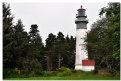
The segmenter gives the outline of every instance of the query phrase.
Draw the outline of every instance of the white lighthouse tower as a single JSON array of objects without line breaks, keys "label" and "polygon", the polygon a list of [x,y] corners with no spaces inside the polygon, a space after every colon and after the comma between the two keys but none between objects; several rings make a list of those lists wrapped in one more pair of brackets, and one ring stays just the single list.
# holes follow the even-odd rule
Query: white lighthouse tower
[{"label": "white lighthouse tower", "polygon": [[77,19],[75,20],[76,26],[76,53],[75,66],[75,70],[79,70],[88,71],[94,70],[94,61],[92,60],[88,60],[88,53],[85,46],[86,42],[85,41],[86,36],[87,32],[86,34],[87,30],[87,26],[88,20],[86,19],[87,17],[85,14],[85,12],[86,10],[82,8],[82,5],[81,8],[77,10],[78,12],[78,14],[76,16]]}]

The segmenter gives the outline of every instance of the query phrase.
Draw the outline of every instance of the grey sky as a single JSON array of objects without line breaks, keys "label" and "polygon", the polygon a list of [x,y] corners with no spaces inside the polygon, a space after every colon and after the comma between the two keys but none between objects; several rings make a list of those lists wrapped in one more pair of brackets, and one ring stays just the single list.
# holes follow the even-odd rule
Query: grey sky
[{"label": "grey sky", "polygon": [[27,32],[29,31],[31,25],[33,24],[37,24],[39,28],[38,29],[42,38],[43,42],[45,42],[45,40],[48,36],[49,33],[52,33],[56,35],[59,31],[63,32],[64,35],[68,35],[67,34],[70,36],[71,35],[75,36],[76,34],[76,25],[74,21],[75,21],[77,12],[77,8],[78,10],[82,4],[84,9],[85,7],[86,11],[87,18],[89,21],[89,22],[87,26],[89,31],[92,23],[99,19],[99,15],[98,15],[101,8],[106,6],[107,5],[106,1],[105,3],[10,3],[11,8],[12,10],[12,14],[16,15],[15,16],[15,23],[16,21],[16,20],[20,19],[22,20],[25,27],[24,27]]}]

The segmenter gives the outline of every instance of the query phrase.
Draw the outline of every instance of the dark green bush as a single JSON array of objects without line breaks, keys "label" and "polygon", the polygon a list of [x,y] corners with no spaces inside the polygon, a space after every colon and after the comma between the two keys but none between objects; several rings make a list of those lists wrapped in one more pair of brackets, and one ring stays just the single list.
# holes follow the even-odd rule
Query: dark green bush
[{"label": "dark green bush", "polygon": [[77,70],[71,69],[72,74],[73,73],[77,73]]},{"label": "dark green bush", "polygon": [[49,71],[47,75],[50,76],[54,76],[59,72],[57,71]]},{"label": "dark green bush", "polygon": [[71,69],[64,67],[59,67],[61,68],[57,68],[56,71],[61,71],[59,72],[67,71],[71,71]]},{"label": "dark green bush", "polygon": [[43,77],[47,77],[48,75],[48,71],[42,71],[42,75]]},{"label": "dark green bush", "polygon": [[96,69],[90,72],[94,73],[92,74],[97,74],[98,72],[98,70]]},{"label": "dark green bush", "polygon": [[60,77],[63,76],[69,76],[73,73],[70,71],[62,71],[64,72],[60,72],[56,75]]},{"label": "dark green bush", "polygon": [[4,69],[3,72],[3,79],[8,78],[18,77],[22,77],[24,76],[19,73],[17,72],[20,70],[10,69]]}]

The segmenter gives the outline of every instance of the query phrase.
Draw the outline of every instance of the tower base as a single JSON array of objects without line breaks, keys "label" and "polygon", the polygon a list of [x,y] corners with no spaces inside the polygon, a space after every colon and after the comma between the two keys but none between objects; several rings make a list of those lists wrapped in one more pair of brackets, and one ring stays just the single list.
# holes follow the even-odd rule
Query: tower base
[{"label": "tower base", "polygon": [[92,71],[96,68],[93,66],[86,66],[80,65],[76,65],[75,68],[75,70],[88,71]]},{"label": "tower base", "polygon": [[83,71],[92,71],[96,68],[93,66],[83,66],[82,72]]},{"label": "tower base", "polygon": [[96,61],[92,60],[84,59],[86,60],[82,60],[82,64],[76,64],[75,66],[75,70],[90,71],[96,70],[95,69],[95,62]]},{"label": "tower base", "polygon": [[75,70],[82,70],[82,65],[75,65]]}]

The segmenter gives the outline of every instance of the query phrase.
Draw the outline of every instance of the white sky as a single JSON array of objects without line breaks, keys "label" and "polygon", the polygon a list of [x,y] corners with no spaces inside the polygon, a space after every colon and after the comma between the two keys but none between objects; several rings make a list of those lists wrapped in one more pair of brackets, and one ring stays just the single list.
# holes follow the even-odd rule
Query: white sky
[{"label": "white sky", "polygon": [[15,17],[15,21],[16,23],[18,19],[20,19],[22,20],[25,27],[24,27],[27,32],[29,32],[30,28],[30,27],[32,24],[36,24],[38,25],[38,29],[42,38],[42,39],[44,43],[47,37],[48,37],[49,33],[52,33],[56,35],[60,30],[66,37],[67,33],[70,37],[70,35],[75,36],[76,34],[76,25],[74,21],[75,21],[77,12],[77,8],[78,10],[82,4],[84,9],[85,7],[86,11],[87,18],[89,21],[89,22],[87,26],[88,30],[90,30],[90,25],[98,19],[99,19],[99,15],[98,15],[101,8],[107,6],[107,2],[93,3],[75,3],[63,3],[65,2],[57,3],[48,3],[50,2],[42,3],[43,2],[35,3],[26,2],[22,3],[13,2],[11,3],[10,4],[11,10]]}]

